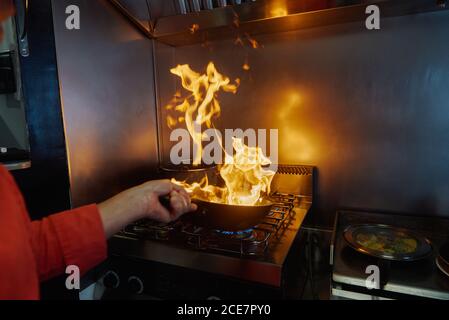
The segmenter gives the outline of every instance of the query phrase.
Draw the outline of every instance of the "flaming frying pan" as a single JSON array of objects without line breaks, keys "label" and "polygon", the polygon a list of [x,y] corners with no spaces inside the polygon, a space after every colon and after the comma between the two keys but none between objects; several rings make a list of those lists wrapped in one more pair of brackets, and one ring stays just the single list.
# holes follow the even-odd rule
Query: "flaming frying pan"
[{"label": "flaming frying pan", "polygon": [[[235,232],[249,229],[259,224],[271,210],[273,203],[266,198],[261,200],[256,205],[235,205],[212,202],[193,197],[192,202],[198,205],[198,210],[191,214],[189,214],[184,218],[191,221],[196,225],[218,230]],[[161,168],[164,173],[163,178],[174,178],[179,181],[187,181],[192,182],[201,180],[204,175],[207,174],[209,182],[211,181],[215,184],[219,178],[218,170],[214,167],[205,167],[181,168],[177,167],[173,168]],[[160,200],[165,207],[169,208],[170,202],[167,197],[161,197]]]},{"label": "flaming frying pan", "polygon": [[273,203],[265,199],[255,205],[233,205],[206,201],[198,199],[192,199],[192,201],[198,205],[198,210],[191,216],[195,224],[206,227],[226,231],[241,231],[249,229],[259,224],[271,210]]},{"label": "flaming frying pan", "polygon": [[[259,224],[266,216],[270,211],[273,205],[271,201],[264,199],[255,205],[233,205],[206,201],[193,197],[192,202],[198,205],[198,210],[186,216],[191,221],[196,225],[224,231],[234,232],[247,230]],[[159,199],[162,205],[170,209],[170,199],[167,197],[160,197]]]}]

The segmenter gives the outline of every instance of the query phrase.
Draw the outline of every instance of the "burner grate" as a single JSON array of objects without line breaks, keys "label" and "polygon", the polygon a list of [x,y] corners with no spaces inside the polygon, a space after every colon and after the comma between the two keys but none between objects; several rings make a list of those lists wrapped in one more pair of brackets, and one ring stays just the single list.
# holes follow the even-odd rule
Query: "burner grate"
[{"label": "burner grate", "polygon": [[169,224],[160,224],[147,220],[143,220],[129,226],[122,231],[122,235],[127,236],[162,241],[167,241],[182,245],[186,245],[197,250],[217,251],[245,256],[264,255],[272,240],[273,241],[279,239],[294,217],[295,213],[293,209],[299,200],[297,196],[289,194],[279,193],[271,195],[270,200],[274,203],[270,212],[260,224],[252,229],[239,232],[230,232],[218,230],[212,230],[181,221]]},{"label": "burner grate", "polygon": [[142,220],[137,222],[126,227],[121,233],[126,236],[136,236],[144,238],[148,238],[156,240],[169,240],[171,234],[175,229],[175,224],[156,223],[150,220]]},{"label": "burner grate", "polygon": [[217,230],[211,230],[191,225],[187,225],[182,228],[182,232],[186,237],[188,244],[195,249],[202,250],[209,250],[240,254],[241,255],[259,255],[264,253],[268,246],[269,240],[271,234],[268,232],[263,230],[253,229],[242,232],[225,232]]}]

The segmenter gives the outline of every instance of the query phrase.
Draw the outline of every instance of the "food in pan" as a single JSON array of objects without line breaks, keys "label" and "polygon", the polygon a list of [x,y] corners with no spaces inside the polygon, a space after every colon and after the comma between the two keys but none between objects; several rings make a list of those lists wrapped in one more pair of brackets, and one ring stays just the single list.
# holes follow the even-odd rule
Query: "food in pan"
[{"label": "food in pan", "polygon": [[369,233],[362,233],[357,234],[356,239],[357,243],[366,248],[372,250],[378,251],[389,254],[396,255],[405,254],[409,254],[415,252],[417,248],[418,244],[417,240],[409,237],[396,235],[397,236]]}]

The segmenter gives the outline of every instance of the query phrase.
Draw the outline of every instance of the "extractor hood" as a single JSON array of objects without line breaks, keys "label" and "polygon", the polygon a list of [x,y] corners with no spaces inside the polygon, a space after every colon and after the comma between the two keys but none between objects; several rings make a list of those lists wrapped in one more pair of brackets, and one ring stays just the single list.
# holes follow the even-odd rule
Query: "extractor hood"
[{"label": "extractor hood", "polygon": [[449,0],[387,0],[381,1],[357,0],[239,0],[110,0],[123,14],[143,32],[152,38],[172,46],[180,46],[233,37],[237,35],[255,35],[259,34],[289,31],[328,25],[359,21],[364,21],[367,17],[366,9],[369,4],[376,4],[380,9],[381,17],[390,17],[449,9]]}]

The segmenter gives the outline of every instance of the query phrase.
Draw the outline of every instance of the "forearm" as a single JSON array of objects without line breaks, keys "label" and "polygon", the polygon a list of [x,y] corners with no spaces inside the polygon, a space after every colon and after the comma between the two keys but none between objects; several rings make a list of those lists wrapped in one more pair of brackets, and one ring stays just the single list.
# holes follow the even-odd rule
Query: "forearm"
[{"label": "forearm", "polygon": [[109,238],[121,230],[125,226],[135,221],[143,218],[143,209],[139,208],[138,199],[134,199],[133,195],[125,192],[114,197],[98,205],[98,207],[103,224],[106,237]]},{"label": "forearm", "polygon": [[91,268],[106,258],[107,251],[105,235],[103,229],[101,218],[99,214],[97,206],[92,205],[52,215],[40,221],[35,221],[31,223],[30,235],[37,266],[41,281],[47,280],[64,272],[66,265],[77,265],[80,269],[81,273],[85,273]]}]

